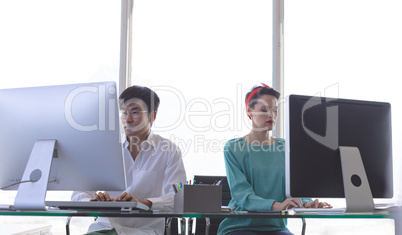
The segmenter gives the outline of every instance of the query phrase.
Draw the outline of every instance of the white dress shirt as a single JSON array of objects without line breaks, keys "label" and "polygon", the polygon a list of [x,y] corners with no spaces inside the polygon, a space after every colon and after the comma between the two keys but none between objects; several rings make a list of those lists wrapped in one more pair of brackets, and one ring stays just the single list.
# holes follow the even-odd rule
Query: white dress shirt
[{"label": "white dress shirt", "polygon": [[[126,172],[127,188],[124,192],[130,193],[135,197],[139,199],[146,199],[152,202],[152,210],[169,211],[174,211],[174,191],[172,185],[186,181],[186,175],[180,150],[176,145],[169,140],[151,132],[146,141],[142,142],[142,148],[134,162],[128,149],[129,144],[127,140],[123,147]],[[88,232],[115,228],[118,234],[163,234],[165,226],[164,218],[135,218],[99,217],[95,222],[90,225]],[[72,199],[73,201],[89,200],[95,197],[95,191],[89,191],[87,192],[73,192]],[[122,191],[109,191],[108,193],[112,198],[116,198],[122,194]]]}]

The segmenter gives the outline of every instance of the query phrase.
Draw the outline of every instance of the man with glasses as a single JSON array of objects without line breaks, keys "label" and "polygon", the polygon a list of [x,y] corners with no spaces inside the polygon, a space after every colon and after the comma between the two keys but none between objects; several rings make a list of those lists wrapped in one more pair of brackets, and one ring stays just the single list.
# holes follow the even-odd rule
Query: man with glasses
[{"label": "man with glasses", "polygon": [[[123,91],[119,98],[120,104],[120,117],[125,131],[126,139],[123,144],[124,148],[124,159],[126,171],[127,189],[123,192],[74,192],[71,200],[113,201],[135,201],[143,203],[153,210],[168,211],[173,211],[174,201],[174,193],[172,185],[186,181],[186,175],[182,159],[181,153],[178,147],[169,140],[162,137],[152,132],[151,127],[156,118],[160,100],[156,93],[147,87],[137,86],[132,86]],[[103,234],[164,234],[164,218],[115,218],[99,217],[95,222],[91,224],[88,231],[88,235]]]}]

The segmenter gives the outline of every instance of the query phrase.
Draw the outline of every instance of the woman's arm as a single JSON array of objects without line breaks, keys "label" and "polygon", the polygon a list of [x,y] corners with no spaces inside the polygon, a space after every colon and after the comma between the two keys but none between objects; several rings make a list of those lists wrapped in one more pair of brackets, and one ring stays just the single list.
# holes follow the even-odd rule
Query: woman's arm
[{"label": "woman's arm", "polygon": [[238,160],[230,145],[229,141],[224,148],[224,155],[227,177],[232,197],[235,201],[238,207],[239,207],[243,210],[271,210],[274,199],[265,199],[255,194],[253,187],[247,180],[247,178],[243,171],[242,165]]}]

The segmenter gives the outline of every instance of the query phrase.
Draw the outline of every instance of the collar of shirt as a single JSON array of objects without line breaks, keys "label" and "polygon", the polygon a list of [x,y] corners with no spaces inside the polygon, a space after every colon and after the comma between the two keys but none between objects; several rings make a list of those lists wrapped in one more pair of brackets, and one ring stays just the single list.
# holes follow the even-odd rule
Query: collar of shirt
[{"label": "collar of shirt", "polygon": [[[149,148],[151,145],[154,149],[156,146],[156,137],[153,132],[152,130],[151,130],[149,135],[145,141],[141,144],[141,147],[144,148],[149,149]],[[123,145],[124,148],[128,148],[129,144],[129,140],[128,142],[126,135],[125,137],[124,135],[125,141]]]}]

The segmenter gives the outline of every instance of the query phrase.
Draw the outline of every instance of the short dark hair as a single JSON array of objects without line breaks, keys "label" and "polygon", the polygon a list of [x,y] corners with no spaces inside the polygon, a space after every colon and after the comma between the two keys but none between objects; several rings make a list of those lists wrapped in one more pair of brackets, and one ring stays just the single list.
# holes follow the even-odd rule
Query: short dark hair
[{"label": "short dark hair", "polygon": [[252,91],[253,91],[258,88],[260,88],[252,97],[250,100],[249,105],[249,107],[254,108],[254,106],[256,103],[257,99],[263,95],[271,95],[275,97],[277,99],[279,99],[281,94],[276,90],[274,88],[262,86],[254,86],[251,90],[251,91],[247,93],[245,98],[245,102],[247,102],[247,100]]},{"label": "short dark hair", "polygon": [[157,94],[152,90],[147,87],[134,85],[134,86],[129,87],[123,91],[119,97],[120,102],[120,106],[130,99],[135,99],[135,98],[139,99],[143,101],[147,107],[148,114],[149,113],[153,112],[151,111],[155,111],[157,112],[160,102],[160,100]]}]

